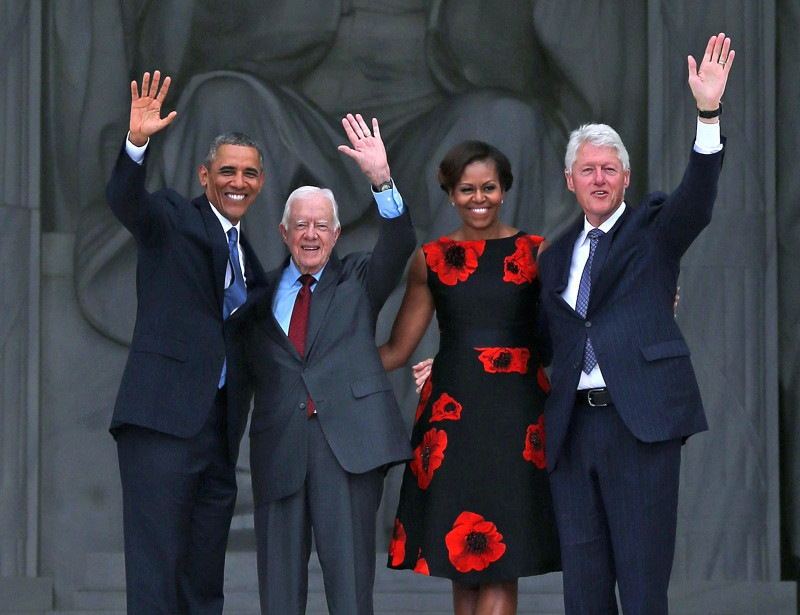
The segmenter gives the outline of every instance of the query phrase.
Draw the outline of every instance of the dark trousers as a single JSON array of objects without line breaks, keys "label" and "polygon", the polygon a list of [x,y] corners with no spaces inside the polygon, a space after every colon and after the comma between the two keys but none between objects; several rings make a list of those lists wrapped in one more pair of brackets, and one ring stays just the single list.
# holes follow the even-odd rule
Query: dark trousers
[{"label": "dark trousers", "polygon": [[308,582],[308,564],[312,546],[311,533],[313,529],[317,552],[321,565],[329,615],[373,615],[373,588],[376,562],[375,554],[376,516],[383,489],[383,472],[376,470],[361,474],[351,474],[342,469],[329,446],[315,415],[309,419],[308,442],[308,463],[305,484],[298,492],[280,500],[258,507],[255,512],[255,526],[261,611],[263,615],[303,615],[306,609]]},{"label": "dark trousers", "polygon": [[116,434],[123,499],[123,517],[128,615],[180,614],[217,615],[222,614],[225,552],[237,493],[234,464],[228,459],[225,428],[223,394],[218,394],[215,406],[201,432],[192,438],[182,439],[148,429],[131,425],[122,426]]},{"label": "dark trousers", "polygon": [[668,611],[667,592],[675,548],[681,440],[647,443],[637,440],[626,427],[613,406],[599,407],[576,405],[565,444],[550,475],[550,480],[561,544],[566,615],[617,615],[615,588],[618,584],[621,605],[625,615],[666,615]]}]

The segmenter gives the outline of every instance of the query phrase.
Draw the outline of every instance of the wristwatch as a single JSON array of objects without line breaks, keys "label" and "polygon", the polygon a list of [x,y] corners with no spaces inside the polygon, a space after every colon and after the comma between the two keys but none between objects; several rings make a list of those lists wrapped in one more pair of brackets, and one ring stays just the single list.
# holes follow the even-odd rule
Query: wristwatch
[{"label": "wristwatch", "polygon": [[723,103],[720,101],[717,109],[713,110],[700,110],[698,107],[698,117],[706,119],[711,119],[715,117],[721,116],[723,112]]},{"label": "wristwatch", "polygon": [[374,192],[378,193],[386,191],[391,189],[393,185],[391,178],[387,181],[383,182],[376,186],[374,184],[372,187]]}]

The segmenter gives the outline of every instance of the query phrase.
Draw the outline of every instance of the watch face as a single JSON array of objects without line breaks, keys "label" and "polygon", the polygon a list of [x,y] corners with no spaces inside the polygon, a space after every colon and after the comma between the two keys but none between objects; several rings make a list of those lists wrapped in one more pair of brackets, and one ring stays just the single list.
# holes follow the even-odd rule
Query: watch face
[{"label": "watch face", "polygon": [[380,184],[376,187],[376,191],[378,192],[382,192],[391,189],[392,185],[391,181],[387,181]]}]

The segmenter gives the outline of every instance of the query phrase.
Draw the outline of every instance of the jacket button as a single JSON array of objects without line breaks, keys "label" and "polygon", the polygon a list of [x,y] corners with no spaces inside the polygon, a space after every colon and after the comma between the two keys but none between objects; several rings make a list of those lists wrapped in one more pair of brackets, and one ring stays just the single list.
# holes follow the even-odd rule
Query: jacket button
[{"label": "jacket button", "polygon": [[585,323],[585,327],[588,328],[592,326],[592,325],[591,321],[586,321]]},{"label": "jacket button", "polygon": [[581,364],[576,362],[576,363],[573,364],[573,369],[577,370],[578,369],[579,369],[581,365],[579,365]]},{"label": "jacket button", "polygon": [[299,405],[300,409],[304,409],[306,408],[306,404],[305,402],[301,402]]}]

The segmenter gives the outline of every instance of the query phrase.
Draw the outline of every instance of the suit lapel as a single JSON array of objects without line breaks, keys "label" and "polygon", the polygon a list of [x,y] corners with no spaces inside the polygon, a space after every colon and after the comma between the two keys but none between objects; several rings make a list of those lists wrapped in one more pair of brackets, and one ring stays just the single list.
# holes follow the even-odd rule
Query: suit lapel
[{"label": "suit lapel", "polygon": [[259,295],[259,302],[265,302],[262,307],[263,315],[260,321],[262,327],[273,341],[283,346],[286,351],[292,354],[300,361],[300,356],[296,349],[282,329],[274,315],[273,306],[281,277],[285,268],[288,263],[288,256],[282,265],[272,270],[266,274],[266,284],[267,288],[263,289],[262,288],[256,289],[255,294]]},{"label": "suit lapel", "polygon": [[204,195],[194,199],[192,203],[198,210],[202,218],[211,248],[212,263],[214,274],[214,288],[221,313],[223,306],[226,268],[229,255],[226,238],[219,220],[211,210],[211,205]]},{"label": "suit lapel", "polygon": [[615,241],[616,234],[630,214],[631,210],[630,206],[626,206],[625,210],[611,229],[599,240],[593,261],[591,274],[592,280],[591,292],[589,306],[587,313],[593,308],[602,297],[610,282],[614,278],[611,261],[606,267],[607,260]]},{"label": "suit lapel", "polygon": [[245,274],[248,291],[266,284],[266,275],[258,260],[254,251],[243,232],[240,236],[240,244],[244,250],[245,262]]},{"label": "suit lapel", "polygon": [[308,327],[306,337],[306,354],[310,353],[327,311],[332,300],[340,278],[343,265],[336,255],[332,253],[318,282],[312,294],[310,307]]},{"label": "suit lapel", "polygon": [[559,295],[563,293],[568,284],[572,258],[576,241],[583,229],[583,217],[581,217],[577,223],[565,233],[564,237],[559,243],[557,247],[558,251],[555,260],[558,264],[558,269],[555,273],[556,284],[554,288],[555,292]]}]

